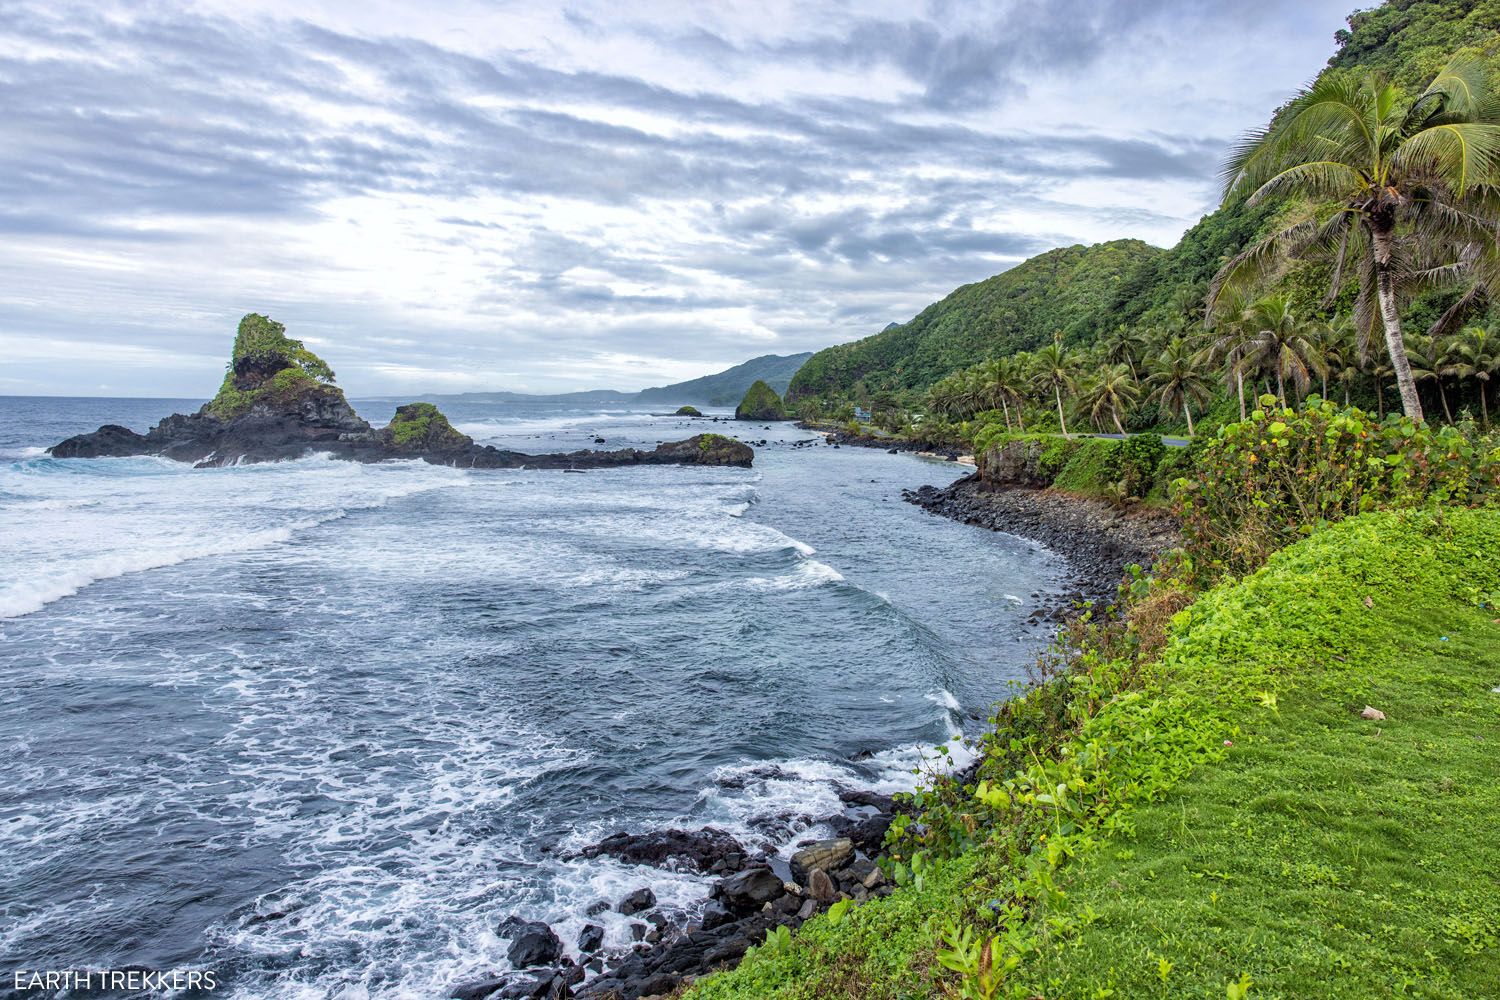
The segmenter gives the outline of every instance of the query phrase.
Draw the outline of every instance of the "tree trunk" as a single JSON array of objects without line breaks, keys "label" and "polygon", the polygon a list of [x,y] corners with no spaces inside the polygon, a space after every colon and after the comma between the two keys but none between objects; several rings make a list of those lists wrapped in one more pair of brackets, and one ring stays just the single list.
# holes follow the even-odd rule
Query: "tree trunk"
[{"label": "tree trunk", "polygon": [[1009,412],[1008,404],[1003,394],[1000,397],[1004,413],[1008,434],[1011,430],[1011,420]]},{"label": "tree trunk", "polygon": [[1321,398],[1326,400],[1327,396],[1327,378],[1326,373],[1321,375]]},{"label": "tree trunk", "polygon": [[1123,437],[1127,436],[1119,418],[1118,410],[1111,410],[1111,415],[1118,432]]},{"label": "tree trunk", "polygon": [[1243,373],[1236,367],[1236,383],[1238,396],[1240,420],[1244,422],[1247,418],[1244,392]]},{"label": "tree trunk", "polygon": [[1448,423],[1453,423],[1453,417],[1441,381],[1441,377],[1435,377],[1434,380],[1445,416]]},{"label": "tree trunk", "polygon": [[1371,234],[1376,267],[1377,290],[1387,349],[1406,416],[1416,421],[1422,421],[1424,416],[1403,339],[1393,277],[1391,270],[1393,227],[1371,226]]},{"label": "tree trunk", "polygon": [[1186,399],[1184,401],[1184,415],[1185,415],[1188,427],[1188,436],[1190,437],[1194,436],[1193,422],[1189,405]]},{"label": "tree trunk", "polygon": [[1383,381],[1378,377],[1374,379],[1377,396],[1378,419],[1383,420],[1384,416],[1383,389]]},{"label": "tree trunk", "polygon": [[1481,381],[1479,385],[1479,394],[1482,412],[1482,421],[1485,428],[1488,429],[1490,425],[1490,421],[1488,412],[1486,394],[1486,383]]},{"label": "tree trunk", "polygon": [[1284,388],[1284,379],[1280,363],[1278,362],[1276,373],[1277,397],[1283,408],[1287,405]]},{"label": "tree trunk", "polygon": [[1069,436],[1066,426],[1063,408],[1061,401],[1060,390],[1060,386],[1055,384],[1054,389],[1055,397],[1062,433],[1065,438]]}]

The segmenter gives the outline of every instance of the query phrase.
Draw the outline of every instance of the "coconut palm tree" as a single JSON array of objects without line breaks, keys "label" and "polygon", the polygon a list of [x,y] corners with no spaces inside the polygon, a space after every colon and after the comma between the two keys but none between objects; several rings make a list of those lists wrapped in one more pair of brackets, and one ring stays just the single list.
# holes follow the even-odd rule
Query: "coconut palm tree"
[{"label": "coconut palm tree", "polygon": [[1253,331],[1247,354],[1247,363],[1263,371],[1274,372],[1278,399],[1286,406],[1285,382],[1290,379],[1301,393],[1305,393],[1310,384],[1312,373],[1325,371],[1317,351],[1294,312],[1289,295],[1282,293],[1273,293],[1252,303],[1247,318]]},{"label": "coconut palm tree", "polygon": [[1464,280],[1492,281],[1497,239],[1490,202],[1500,175],[1500,104],[1491,93],[1485,69],[1479,61],[1456,60],[1440,71],[1423,93],[1411,99],[1380,75],[1328,75],[1300,93],[1268,127],[1245,135],[1224,167],[1224,204],[1289,196],[1307,200],[1309,209],[1297,222],[1269,235],[1231,260],[1214,280],[1211,299],[1225,286],[1253,279],[1284,258],[1322,251],[1333,257],[1332,290],[1337,293],[1352,262],[1359,280],[1354,319],[1362,355],[1377,325],[1382,331],[1406,415],[1421,420],[1422,411],[1401,328],[1398,297],[1402,290]]},{"label": "coconut palm tree", "polygon": [[1051,343],[1036,352],[1033,357],[1034,379],[1037,386],[1044,389],[1050,389],[1054,397],[1063,437],[1068,437],[1062,399],[1064,392],[1072,393],[1075,385],[1076,357],[1063,346],[1059,333]]},{"label": "coconut palm tree", "polygon": [[1409,359],[1414,380],[1419,384],[1430,381],[1435,385],[1446,420],[1451,423],[1453,418],[1443,383],[1444,376],[1452,373],[1447,342],[1437,337],[1419,334],[1409,337]]},{"label": "coconut palm tree", "polygon": [[1096,378],[1087,383],[1080,397],[1080,404],[1087,409],[1091,420],[1096,428],[1102,427],[1106,417],[1112,421],[1117,432],[1122,435],[1126,433],[1121,420],[1139,401],[1140,389],[1129,367],[1124,364],[1117,364],[1106,369]]},{"label": "coconut palm tree", "polygon": [[[1008,430],[1011,426],[1011,404],[1015,405],[1019,421],[1023,398],[1023,389],[1026,379],[1015,355],[994,359],[983,366],[982,371],[986,383],[990,409],[998,405],[1004,414]],[[1024,432],[1024,422],[1020,426]]]},{"label": "coconut palm tree", "polygon": [[1490,383],[1500,372],[1500,344],[1484,327],[1466,327],[1459,335],[1455,352],[1457,360],[1455,370],[1461,377],[1474,379],[1477,383],[1483,423],[1486,428],[1490,425],[1487,398]]},{"label": "coconut palm tree", "polygon": [[1121,323],[1111,333],[1107,334],[1101,344],[1103,361],[1110,366],[1124,364],[1129,368],[1132,378],[1138,377],[1138,364],[1145,347],[1144,338],[1139,330]]},{"label": "coconut palm tree", "polygon": [[927,390],[927,404],[929,411],[947,420],[955,419],[958,413],[959,380],[956,375],[949,375],[939,380]]},{"label": "coconut palm tree", "polygon": [[1306,340],[1311,349],[1311,358],[1317,362],[1312,368],[1320,376],[1320,396],[1326,400],[1328,392],[1328,382],[1330,374],[1337,375],[1344,365],[1348,337],[1346,324],[1339,321],[1313,323],[1306,334]]},{"label": "coconut palm tree", "polygon": [[1249,300],[1241,289],[1227,289],[1218,297],[1213,315],[1209,317],[1215,335],[1208,348],[1208,357],[1219,361],[1226,366],[1226,384],[1233,385],[1237,393],[1240,419],[1245,420],[1247,416],[1244,387],[1244,374],[1255,332],[1249,316]]},{"label": "coconut palm tree", "polygon": [[1186,419],[1189,437],[1194,434],[1191,406],[1194,402],[1201,405],[1213,397],[1212,382],[1205,376],[1202,355],[1192,350],[1183,338],[1174,338],[1168,344],[1156,361],[1146,383],[1152,390],[1149,398],[1157,402],[1161,413],[1165,415],[1181,410]]},{"label": "coconut palm tree", "polygon": [[1394,377],[1394,369],[1384,351],[1372,353],[1364,362],[1366,372],[1372,377],[1377,395],[1377,416],[1381,419],[1385,418],[1384,399],[1384,388]]}]

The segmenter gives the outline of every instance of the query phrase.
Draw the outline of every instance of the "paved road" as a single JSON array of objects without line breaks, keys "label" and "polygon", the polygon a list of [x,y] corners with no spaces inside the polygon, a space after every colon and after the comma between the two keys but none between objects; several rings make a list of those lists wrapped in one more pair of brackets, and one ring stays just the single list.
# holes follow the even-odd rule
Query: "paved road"
[{"label": "paved road", "polygon": [[[1162,440],[1166,446],[1177,448],[1186,447],[1190,442],[1190,438],[1170,437],[1163,436]],[[1126,437],[1134,435],[1108,434],[1100,434],[1078,435],[1073,436],[1086,436],[1110,439],[1115,440],[1122,440]]]}]

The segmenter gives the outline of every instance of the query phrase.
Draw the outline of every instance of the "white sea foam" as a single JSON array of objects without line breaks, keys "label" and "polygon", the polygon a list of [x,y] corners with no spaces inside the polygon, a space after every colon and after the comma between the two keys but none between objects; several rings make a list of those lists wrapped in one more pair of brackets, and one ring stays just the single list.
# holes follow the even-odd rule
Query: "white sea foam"
[{"label": "white sea foam", "polygon": [[913,790],[920,773],[935,773],[963,767],[973,759],[972,750],[955,738],[947,744],[948,754],[938,754],[932,745],[910,744],[875,753],[858,765],[817,759],[800,758],[724,766],[713,771],[713,783],[700,791],[700,814],[712,825],[725,829],[744,843],[769,847],[778,855],[788,859],[801,841],[831,833],[815,820],[843,812],[841,789],[866,789],[886,794]]},{"label": "white sea foam", "polygon": [[45,573],[40,579],[26,580],[10,584],[0,590],[0,619],[17,617],[36,612],[52,602],[74,595],[91,584],[125,575],[169,566],[195,559],[249,551],[289,540],[299,531],[344,516],[343,510],[322,517],[303,520],[283,527],[152,549],[103,556]]},{"label": "white sea foam", "polygon": [[930,692],[926,697],[938,705],[943,711],[944,720],[952,737],[957,737],[962,734],[961,717],[962,707],[954,695],[946,689],[941,689],[935,692]]},{"label": "white sea foam", "polygon": [[804,559],[799,561],[791,572],[776,577],[751,577],[742,581],[742,585],[754,590],[771,592],[803,590],[843,581],[845,577],[830,565],[814,559]]},{"label": "white sea foam", "polygon": [[64,462],[41,460],[18,463],[0,471],[1,508],[9,529],[0,540],[0,620],[28,615],[99,582],[206,558],[243,554],[286,543],[310,528],[344,518],[349,511],[370,509],[432,489],[460,484],[467,473],[418,463],[394,463],[378,468],[314,457],[289,462],[201,471],[161,459],[110,459]]}]

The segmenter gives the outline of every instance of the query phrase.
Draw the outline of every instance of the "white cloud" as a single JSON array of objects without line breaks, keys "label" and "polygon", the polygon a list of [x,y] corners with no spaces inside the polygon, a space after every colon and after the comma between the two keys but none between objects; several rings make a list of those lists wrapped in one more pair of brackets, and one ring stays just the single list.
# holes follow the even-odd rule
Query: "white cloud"
[{"label": "white cloud", "polygon": [[320,347],[353,395],[461,387],[550,391],[657,384],[710,372],[759,353],[817,349],[907,318],[940,295],[1056,244],[1131,236],[1169,244],[1212,202],[1216,151],[1233,134],[1256,123],[1327,58],[1347,0],[1297,4],[1083,2],[932,3],[919,19],[905,3],[608,4],[456,3],[216,0],[190,5],[9,4],[0,34],[0,152],[0,344],[15,345],[7,391],[208,395],[217,383],[235,319],[246,310],[268,312]]}]

